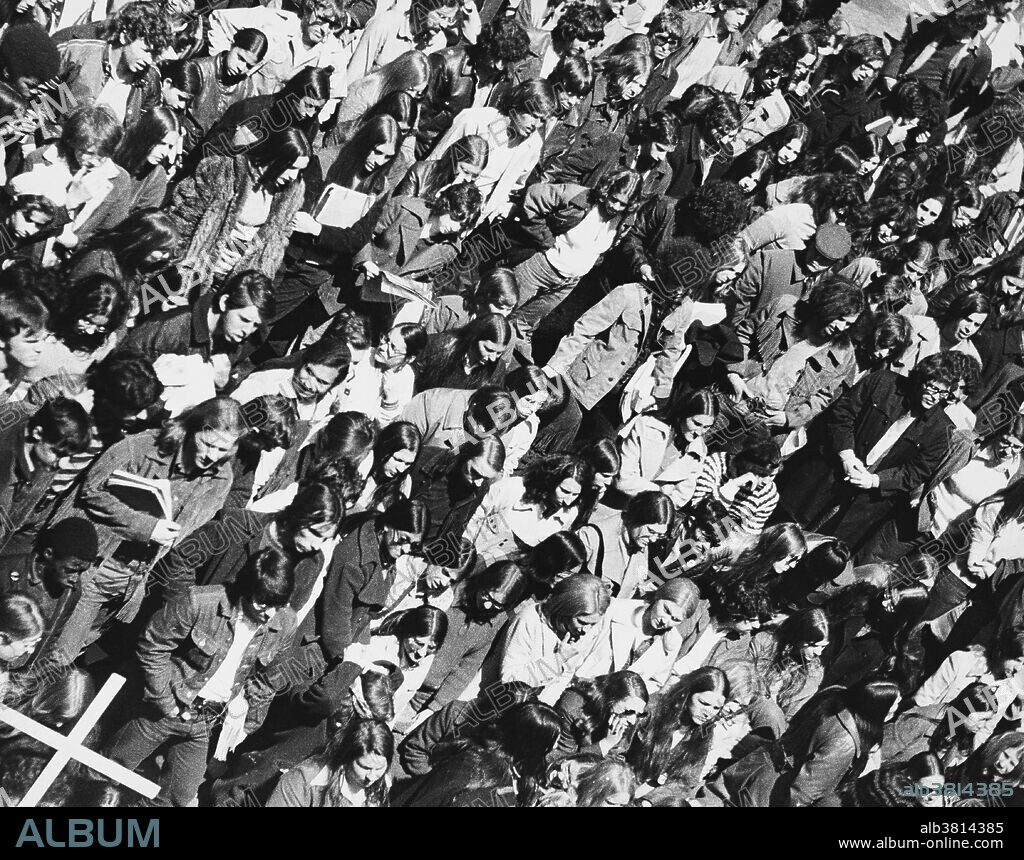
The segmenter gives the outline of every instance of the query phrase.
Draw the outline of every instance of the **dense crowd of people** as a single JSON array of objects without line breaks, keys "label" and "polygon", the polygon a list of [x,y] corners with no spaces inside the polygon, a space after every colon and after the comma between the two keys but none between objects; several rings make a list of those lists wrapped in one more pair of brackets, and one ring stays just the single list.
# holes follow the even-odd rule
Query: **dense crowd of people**
[{"label": "dense crowd of people", "polygon": [[[38,724],[66,735],[111,675],[125,679],[85,744],[161,787],[151,799],[72,760],[44,790],[48,806],[1006,806],[1024,798],[1024,15],[1019,0],[957,0],[946,13],[911,18],[900,40],[850,31],[835,0],[319,0],[211,3],[162,0],[4,0],[0,5],[0,126],[4,148],[0,238],[0,699]],[[33,787],[53,749],[7,724],[0,712],[0,788],[16,802]]]}]

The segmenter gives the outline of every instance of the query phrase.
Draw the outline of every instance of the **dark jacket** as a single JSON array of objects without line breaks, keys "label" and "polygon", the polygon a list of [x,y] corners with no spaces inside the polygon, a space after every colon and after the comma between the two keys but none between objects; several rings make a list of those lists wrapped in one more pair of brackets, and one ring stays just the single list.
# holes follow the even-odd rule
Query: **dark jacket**
[{"label": "dark jacket", "polygon": [[953,425],[941,407],[937,407],[919,415],[872,470],[881,478],[879,486],[869,490],[858,489],[845,481],[838,455],[843,450],[852,449],[861,462],[894,422],[906,412],[905,380],[890,370],[882,369],[866,376],[836,402],[827,416],[823,434],[792,457],[778,480],[782,506],[801,523],[812,529],[827,524],[826,532],[845,541],[856,550],[883,521],[891,517],[910,492],[927,481],[946,454]]},{"label": "dark jacket", "polygon": [[155,314],[144,319],[131,329],[121,348],[138,351],[153,362],[163,355],[201,356],[204,362],[210,363],[214,354],[228,354],[232,365],[232,377],[227,387],[231,388],[243,378],[248,366],[242,365],[255,348],[259,331],[242,343],[231,346],[218,338],[210,331],[208,317],[216,295],[211,292],[201,296],[191,304]]},{"label": "dark jacket", "polygon": [[[188,707],[221,664],[233,640],[236,608],[232,604],[223,586],[197,586],[176,597],[153,616],[139,640],[138,657],[145,679],[144,699],[166,716],[176,715],[179,707]],[[261,628],[245,650],[232,687],[232,698],[243,687],[249,707],[245,728],[253,732],[262,722],[274,693],[259,677],[258,670],[267,668],[291,641],[295,624],[295,613],[289,608],[282,608]]]},{"label": "dark jacket", "polygon": [[472,621],[461,606],[454,604],[448,610],[448,632],[442,647],[435,656],[421,686],[422,698],[417,696],[416,703],[436,711],[454,701],[465,692],[480,669],[502,627],[511,616],[511,612],[502,612],[488,621]]},{"label": "dark jacket", "polygon": [[[93,105],[111,76],[109,57],[110,45],[103,39],[73,39],[59,45],[61,60],[61,80],[65,83],[78,106]],[[161,103],[161,86],[159,72],[152,64],[131,85],[131,91],[128,97],[124,123],[126,127],[132,125],[142,114]]]},{"label": "dark jacket", "polygon": [[231,87],[223,83],[220,76],[225,53],[212,56],[201,57],[194,60],[199,70],[201,83],[200,90],[191,107],[192,114],[204,134],[209,132],[231,106],[257,94],[257,85],[254,77],[250,76]]},{"label": "dark jacket", "polygon": [[670,197],[680,198],[686,196],[707,182],[723,178],[732,161],[731,156],[723,152],[716,156],[705,174],[700,157],[700,146],[701,136],[697,127],[691,123],[682,129],[678,145],[668,156],[668,162],[673,171],[673,179],[666,193]]},{"label": "dark jacket", "polygon": [[437,709],[433,714],[414,728],[398,746],[399,757],[403,768],[410,776],[422,776],[431,770],[430,760],[432,752],[438,745],[458,739],[462,728],[479,725],[480,719],[473,714],[478,705],[475,700],[468,701],[454,700]]},{"label": "dark jacket", "polygon": [[807,724],[800,732],[789,732],[782,742],[764,742],[751,735],[742,741],[738,760],[724,771],[723,780],[733,802],[742,807],[795,806],[808,806],[835,791],[861,755],[859,733],[850,712],[843,710],[814,725]]}]

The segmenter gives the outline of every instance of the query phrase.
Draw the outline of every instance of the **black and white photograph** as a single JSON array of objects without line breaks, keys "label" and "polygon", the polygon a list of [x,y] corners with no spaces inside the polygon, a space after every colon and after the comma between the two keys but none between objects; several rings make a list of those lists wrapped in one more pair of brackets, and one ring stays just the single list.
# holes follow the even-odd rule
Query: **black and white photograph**
[{"label": "black and white photograph", "polygon": [[1006,849],[1016,837],[1005,811],[1024,802],[1024,2],[1017,0],[0,0],[0,811],[2,847],[150,847],[201,850],[314,850],[309,819],[287,829],[176,808],[358,807],[901,808],[898,814],[813,813],[792,824],[725,811],[736,850],[792,841],[804,850]]}]

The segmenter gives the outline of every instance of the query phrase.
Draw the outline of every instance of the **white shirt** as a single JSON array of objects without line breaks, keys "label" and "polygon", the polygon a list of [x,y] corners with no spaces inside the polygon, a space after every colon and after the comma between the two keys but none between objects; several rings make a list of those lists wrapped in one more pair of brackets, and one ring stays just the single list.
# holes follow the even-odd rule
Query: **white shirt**
[{"label": "white shirt", "polygon": [[937,536],[943,534],[952,522],[988,497],[1005,489],[1020,467],[1020,459],[1018,455],[1004,462],[997,462],[993,451],[982,451],[961,469],[952,475],[933,491],[934,516],[930,534]]},{"label": "white shirt", "polygon": [[364,413],[371,418],[378,419],[380,415],[382,382],[380,373],[368,356],[361,361],[351,364],[347,378],[332,389],[333,404],[330,411],[335,414],[340,412],[355,411]]},{"label": "white shirt", "polygon": [[115,73],[107,79],[96,100],[96,106],[105,106],[111,109],[117,118],[123,122],[126,116],[128,99],[132,88],[130,84],[119,79]]},{"label": "white shirt", "polygon": [[246,650],[261,626],[249,620],[243,611],[236,610],[233,640],[221,664],[199,692],[198,696],[208,701],[225,702],[230,700],[236,676]]},{"label": "white shirt", "polygon": [[521,186],[540,158],[543,142],[539,132],[535,132],[524,140],[511,144],[508,120],[498,109],[492,107],[466,108],[455,117],[452,125],[435,147],[428,160],[437,160],[457,141],[468,135],[481,135],[489,144],[487,164],[475,181],[484,199],[480,217],[487,220],[506,215],[511,208],[510,194]]},{"label": "white shirt", "polygon": [[591,271],[601,255],[610,249],[615,239],[620,219],[604,220],[596,206],[591,208],[578,224],[556,237],[553,247],[546,252],[546,257],[551,266],[559,273],[567,278],[581,277]]},{"label": "white shirt", "polygon": [[321,567],[314,582],[309,595],[303,606],[296,611],[298,625],[300,625],[316,603],[322,593],[325,579],[336,548],[341,539],[339,535],[324,544],[321,549],[323,560]]},{"label": "white shirt", "polygon": [[311,47],[304,44],[299,16],[292,12],[260,6],[251,8],[218,10],[209,14],[209,51],[211,56],[229,50],[235,33],[242,28],[260,29],[268,38],[268,50],[263,62],[252,73],[261,79],[260,93],[275,92],[297,72],[307,66],[335,69],[330,82],[332,99],[343,97],[347,92],[346,70],[359,36],[359,32],[347,32],[339,36],[330,33],[320,44]]}]

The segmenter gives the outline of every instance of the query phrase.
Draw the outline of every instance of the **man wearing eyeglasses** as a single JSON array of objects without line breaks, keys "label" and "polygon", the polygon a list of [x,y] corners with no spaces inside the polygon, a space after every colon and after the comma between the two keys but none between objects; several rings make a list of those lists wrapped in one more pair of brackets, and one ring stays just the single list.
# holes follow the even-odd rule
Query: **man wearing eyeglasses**
[{"label": "man wearing eyeglasses", "polygon": [[359,31],[373,15],[374,3],[369,0],[300,0],[300,14],[262,6],[240,9],[221,9],[209,15],[209,53],[214,56],[232,48],[234,35],[241,28],[257,28],[267,35],[269,44],[264,60],[253,73],[259,80],[258,91],[269,93],[278,89],[297,72],[307,66],[335,69],[331,81],[331,99],[344,97],[347,92],[346,70],[359,37]]},{"label": "man wearing eyeglasses", "polygon": [[871,560],[871,541],[887,521],[909,516],[910,493],[929,482],[947,455],[954,425],[944,410],[959,378],[958,370],[947,352],[924,357],[906,381],[887,367],[867,375],[835,403],[822,432],[788,461],[778,480],[781,506],[797,523],[844,540],[856,554],[857,564]]}]

